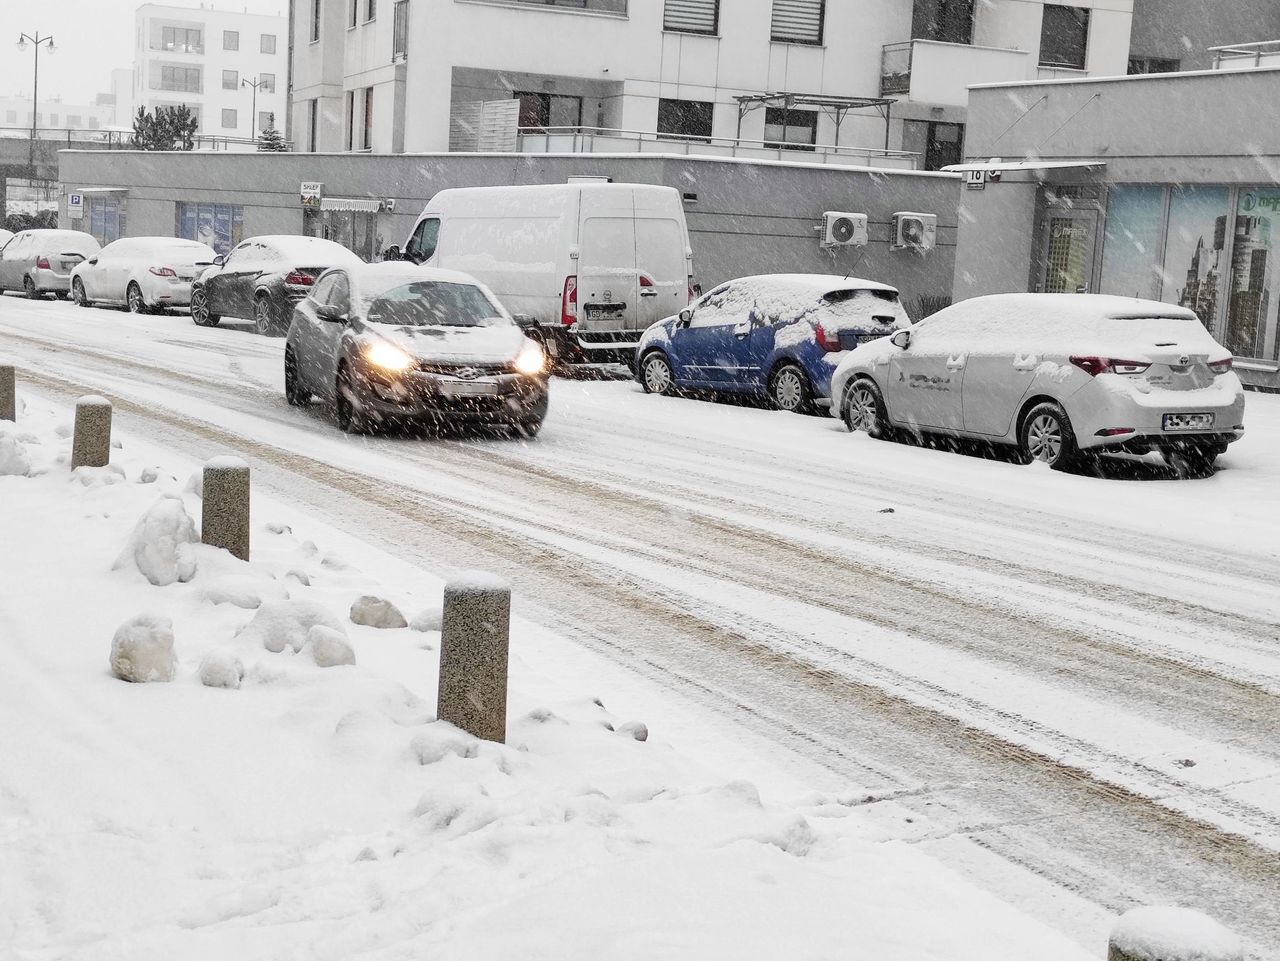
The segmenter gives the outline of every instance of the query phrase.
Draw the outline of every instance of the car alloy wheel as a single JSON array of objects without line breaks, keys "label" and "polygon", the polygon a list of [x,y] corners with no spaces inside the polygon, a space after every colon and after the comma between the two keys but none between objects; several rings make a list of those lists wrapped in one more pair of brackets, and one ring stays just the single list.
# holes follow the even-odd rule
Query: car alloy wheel
[{"label": "car alloy wheel", "polygon": [[72,287],[72,293],[73,299],[76,305],[82,307],[87,307],[91,306],[90,302],[87,298],[81,279],[77,277],[73,282]]},{"label": "car alloy wheel", "polygon": [[24,287],[25,295],[30,299],[38,299],[42,296],[37,290],[30,276],[26,276],[24,279]]},{"label": "car alloy wheel", "polygon": [[1022,455],[1028,462],[1040,461],[1055,469],[1064,470],[1073,467],[1080,459],[1081,455],[1070,423],[1064,410],[1055,402],[1043,402],[1031,408],[1024,417],[1020,431],[1020,446]]},{"label": "car alloy wheel", "polygon": [[126,298],[128,311],[132,313],[139,314],[146,312],[146,304],[139,286],[135,283],[130,283],[127,292]]},{"label": "car alloy wheel", "polygon": [[646,392],[663,395],[671,393],[673,382],[673,376],[670,364],[665,356],[657,350],[645,356],[642,366],[642,383]]},{"label": "car alloy wheel", "polygon": [[843,418],[850,431],[863,431],[872,437],[879,438],[885,434],[885,414],[882,397],[878,388],[869,380],[864,378],[856,381],[846,390]]},{"label": "car alloy wheel", "polygon": [[334,403],[337,426],[342,432],[350,434],[362,434],[368,431],[368,421],[359,408],[357,393],[347,368],[344,366],[339,369],[336,382]]},{"label": "car alloy wheel", "polygon": [[1064,442],[1061,425],[1055,416],[1049,413],[1042,413],[1031,420],[1028,425],[1028,450],[1033,458],[1053,465],[1061,458]]},{"label": "car alloy wheel", "polygon": [[770,398],[777,409],[788,412],[802,412],[808,405],[808,384],[804,375],[796,366],[788,365],[779,370],[774,376],[770,392]]},{"label": "car alloy wheel", "polygon": [[216,326],[219,319],[212,314],[210,310],[207,294],[203,287],[197,287],[192,292],[190,306],[191,315],[194,323],[200,326]]},{"label": "car alloy wheel", "polygon": [[268,297],[261,295],[255,299],[254,312],[255,329],[258,334],[268,336],[274,332],[275,326]]}]

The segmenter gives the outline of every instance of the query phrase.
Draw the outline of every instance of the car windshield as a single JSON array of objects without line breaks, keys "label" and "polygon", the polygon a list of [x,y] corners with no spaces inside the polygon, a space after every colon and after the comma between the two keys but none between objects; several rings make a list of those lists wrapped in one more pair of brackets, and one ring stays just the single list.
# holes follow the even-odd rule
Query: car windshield
[{"label": "car windshield", "polygon": [[369,322],[389,325],[418,327],[434,326],[471,327],[508,325],[512,323],[485,295],[479,288],[468,284],[433,281],[416,281],[395,287],[380,293],[371,301],[366,316]]}]

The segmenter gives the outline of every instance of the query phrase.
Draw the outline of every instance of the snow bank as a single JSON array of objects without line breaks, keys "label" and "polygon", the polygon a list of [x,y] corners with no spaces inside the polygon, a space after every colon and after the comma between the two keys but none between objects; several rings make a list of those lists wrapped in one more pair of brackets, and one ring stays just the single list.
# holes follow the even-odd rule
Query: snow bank
[{"label": "snow bank", "polygon": [[328,667],[356,664],[355,653],[346,637],[338,631],[321,624],[316,624],[309,629],[306,640],[316,664],[321,667]]},{"label": "snow bank", "polygon": [[210,651],[202,660],[199,667],[198,675],[202,684],[209,687],[235,689],[239,688],[245,673],[243,664],[239,657],[231,650],[221,648]]},{"label": "snow bank", "polygon": [[173,653],[174,640],[172,622],[168,617],[145,613],[136,616],[119,627],[113,639],[110,657],[110,667],[114,675],[129,682],[172,681],[176,670],[176,660]]},{"label": "snow bank", "polygon": [[31,462],[25,445],[15,436],[7,432],[0,434],[0,476],[27,476],[31,469]]},{"label": "snow bank", "polygon": [[420,632],[439,632],[442,628],[443,608],[437,605],[423,609],[413,618],[409,625],[410,629]]},{"label": "snow bank", "polygon": [[172,496],[165,496],[150,507],[137,523],[126,546],[113,565],[114,570],[136,569],[154,586],[165,586],[178,582],[187,582],[195,575],[196,562],[190,546],[199,542],[193,522],[180,499]]},{"label": "snow bank", "polygon": [[407,627],[408,623],[399,609],[388,600],[372,595],[362,595],[352,603],[349,615],[352,622],[358,625],[368,626],[381,629],[397,629]]},{"label": "snow bank", "polygon": [[1240,938],[1215,920],[1198,911],[1176,907],[1148,906],[1130,910],[1121,917],[1110,935],[1111,946],[1124,953],[1125,961],[1242,961],[1243,947]]},{"label": "snow bank", "polygon": [[237,635],[238,639],[248,642],[259,643],[269,651],[280,654],[287,646],[296,652],[301,651],[307,642],[309,630],[318,625],[329,628],[345,639],[346,633],[341,622],[322,604],[307,600],[291,600],[287,601],[269,601],[261,605],[253,618]]}]

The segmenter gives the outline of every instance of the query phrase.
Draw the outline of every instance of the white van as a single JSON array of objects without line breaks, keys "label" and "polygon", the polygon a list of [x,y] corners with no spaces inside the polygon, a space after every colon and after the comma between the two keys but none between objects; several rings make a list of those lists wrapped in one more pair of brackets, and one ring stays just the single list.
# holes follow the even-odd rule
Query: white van
[{"label": "white van", "polygon": [[472,275],[492,289],[510,312],[532,317],[553,354],[566,361],[631,361],[642,332],[656,321],[677,314],[693,297],[692,255],[681,195],[673,188],[649,185],[600,183],[443,189],[425,207],[402,253],[393,248],[387,254],[430,266],[458,270]]}]

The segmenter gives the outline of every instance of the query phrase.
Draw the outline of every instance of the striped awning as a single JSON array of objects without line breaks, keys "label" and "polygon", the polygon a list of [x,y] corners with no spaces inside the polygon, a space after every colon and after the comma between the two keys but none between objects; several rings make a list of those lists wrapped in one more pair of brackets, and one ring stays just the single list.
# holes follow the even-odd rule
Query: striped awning
[{"label": "striped awning", "polygon": [[321,197],[320,204],[320,210],[372,212],[376,213],[382,208],[382,201],[375,199],[328,197]]}]

